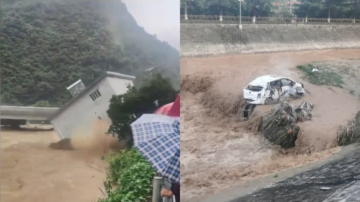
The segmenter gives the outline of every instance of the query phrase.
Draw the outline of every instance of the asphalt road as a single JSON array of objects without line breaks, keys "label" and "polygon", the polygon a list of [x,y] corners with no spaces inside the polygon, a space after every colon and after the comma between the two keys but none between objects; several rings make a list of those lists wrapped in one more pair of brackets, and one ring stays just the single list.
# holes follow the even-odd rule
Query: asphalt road
[{"label": "asphalt road", "polygon": [[[360,201],[360,146],[358,149],[352,153],[336,161],[324,165],[316,169],[310,170],[274,184],[269,185],[252,193],[231,201],[232,202],[353,202]],[[327,190],[320,189],[323,187],[331,188]]]}]

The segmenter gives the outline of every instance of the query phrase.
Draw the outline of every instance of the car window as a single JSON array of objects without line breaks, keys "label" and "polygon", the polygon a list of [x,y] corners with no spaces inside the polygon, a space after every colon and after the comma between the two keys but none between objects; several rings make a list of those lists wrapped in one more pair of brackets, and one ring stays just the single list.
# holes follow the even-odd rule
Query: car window
[{"label": "car window", "polygon": [[276,87],[281,86],[280,80],[278,80],[270,82],[270,87]]},{"label": "car window", "polygon": [[291,80],[287,79],[281,79],[282,86],[290,86],[294,85],[292,84],[293,82]]},{"label": "car window", "polygon": [[261,86],[253,86],[249,85],[247,89],[252,91],[259,92],[264,88]]}]

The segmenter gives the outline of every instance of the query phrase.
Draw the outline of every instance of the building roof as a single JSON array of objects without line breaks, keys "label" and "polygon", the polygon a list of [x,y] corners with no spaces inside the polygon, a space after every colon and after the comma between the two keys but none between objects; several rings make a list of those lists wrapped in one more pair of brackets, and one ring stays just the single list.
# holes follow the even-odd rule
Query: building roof
[{"label": "building roof", "polygon": [[84,94],[88,92],[95,86],[101,82],[104,78],[109,77],[124,79],[129,80],[135,80],[136,78],[136,77],[128,75],[112,72],[107,71],[100,77],[85,88],[81,93],[74,97],[64,105],[51,117],[50,116],[50,120],[54,118],[58,115],[60,114],[73,103]]}]

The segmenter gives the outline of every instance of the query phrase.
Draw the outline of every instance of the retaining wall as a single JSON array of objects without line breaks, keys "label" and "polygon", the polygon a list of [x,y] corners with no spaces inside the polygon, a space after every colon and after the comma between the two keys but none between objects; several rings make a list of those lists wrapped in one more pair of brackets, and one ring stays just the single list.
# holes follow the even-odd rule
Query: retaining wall
[{"label": "retaining wall", "polygon": [[181,57],[195,57],[234,54],[259,53],[272,52],[310,50],[323,49],[333,49],[360,48],[360,25],[349,25],[244,25],[242,30],[238,29],[238,25],[192,24],[181,24]]}]

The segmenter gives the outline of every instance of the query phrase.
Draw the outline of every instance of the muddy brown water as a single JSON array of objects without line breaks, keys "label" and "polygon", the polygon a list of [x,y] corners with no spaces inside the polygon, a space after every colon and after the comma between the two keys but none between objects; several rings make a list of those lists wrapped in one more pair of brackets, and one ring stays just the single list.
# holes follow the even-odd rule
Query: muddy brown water
[{"label": "muddy brown water", "polygon": [[[350,94],[348,90],[337,88],[330,89],[325,86],[315,86],[301,79],[301,73],[295,69],[297,65],[316,61],[335,61],[351,59],[360,59],[360,50],[330,50],[295,52],[224,56],[204,58],[181,58],[181,80],[186,77],[211,78],[211,86],[204,91],[194,94],[182,89],[181,106],[181,166],[182,198],[186,201],[197,201],[202,198],[264,175],[275,174],[285,169],[304,165],[330,156],[339,149],[336,145],[336,131],[339,126],[345,124],[354,117],[356,112],[360,110],[360,103],[357,97]],[[295,148],[288,151],[284,151],[267,143],[260,135],[253,134],[232,118],[221,116],[222,111],[227,110],[226,102],[232,106],[235,101],[241,99],[243,87],[255,78],[267,74],[274,74],[295,79],[305,84],[305,88],[310,92],[302,100],[298,100],[292,103],[299,104],[303,100],[311,102],[315,105],[313,113],[313,120],[299,124],[302,130]],[[268,110],[269,106],[258,107],[260,111]]]},{"label": "muddy brown water", "polygon": [[[16,131],[2,128],[1,135],[1,201],[14,202],[32,202],[36,201],[67,202],[97,202],[99,197],[103,197],[102,191],[104,191],[103,183],[106,177],[106,172],[107,164],[101,158],[118,140],[104,134],[107,129],[107,124],[98,123],[94,125],[94,134],[86,136],[79,135],[73,139],[70,150],[68,143],[59,142],[60,139],[55,131],[43,130],[24,130]],[[59,145],[55,148],[49,147],[54,144]],[[38,129],[49,126],[37,126]]]}]

